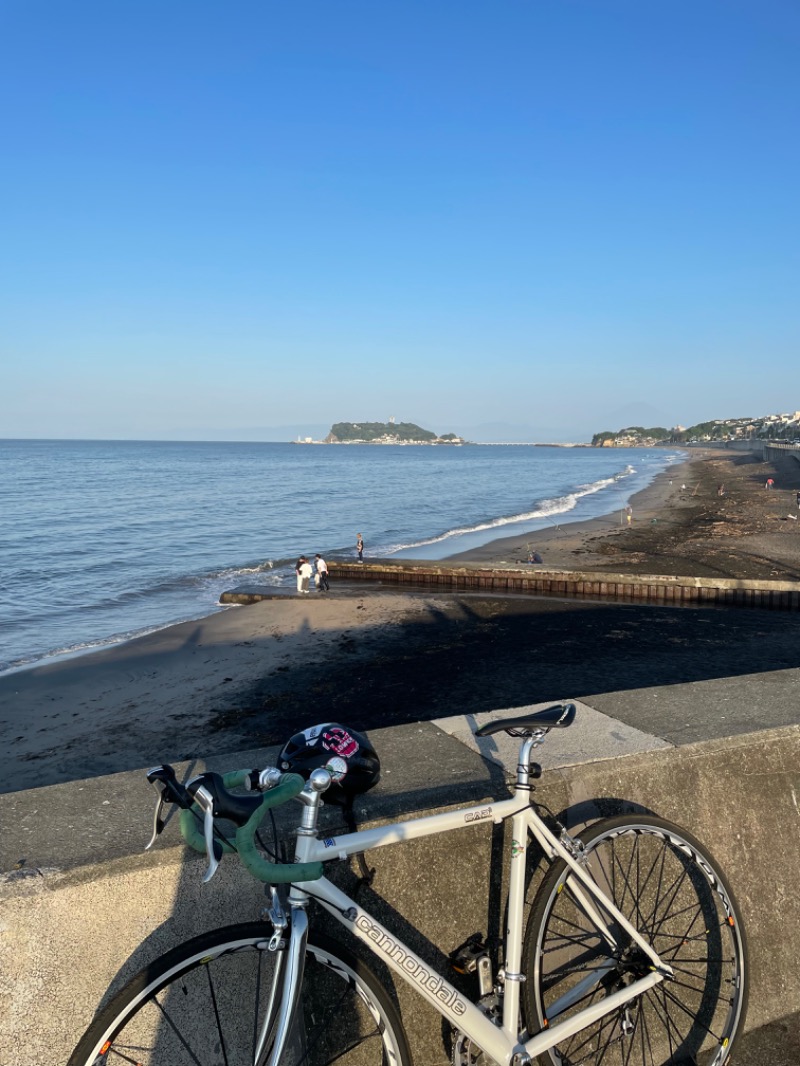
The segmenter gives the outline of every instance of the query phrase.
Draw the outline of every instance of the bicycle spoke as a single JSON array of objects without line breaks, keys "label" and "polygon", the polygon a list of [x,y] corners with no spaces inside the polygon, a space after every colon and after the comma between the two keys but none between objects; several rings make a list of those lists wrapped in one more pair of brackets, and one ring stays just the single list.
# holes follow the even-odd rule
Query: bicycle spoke
[{"label": "bicycle spoke", "polygon": [[108,1050],[108,1053],[113,1052],[114,1056],[123,1060],[129,1063],[133,1066],[138,1066],[140,1060],[137,1058],[132,1058],[122,1052],[113,1044]]},{"label": "bicycle spoke", "polygon": [[562,1053],[568,1056],[567,1060],[571,1066],[577,1066],[578,1063],[587,1061],[585,1057],[576,1059],[571,1056],[578,1055],[591,1044],[597,1038],[598,1034],[602,1034],[604,1028],[609,1028],[613,1026],[615,1020],[610,1016],[597,1023],[598,1027],[587,1030],[575,1035]]},{"label": "bicycle spoke", "polygon": [[[600,941],[600,939],[596,934],[593,936],[586,935],[581,937],[575,936],[569,936],[565,934],[560,934],[550,938],[551,947],[545,949],[545,953],[549,952],[551,953],[560,950],[567,944],[578,945],[583,945],[587,940]],[[554,945],[552,941],[558,941]]]},{"label": "bicycle spoke", "polygon": [[212,1003],[214,1010],[214,1014],[217,1021],[217,1026],[220,1038],[220,1045],[223,1056],[225,1066],[229,1066],[229,1061],[222,1029],[218,1006],[211,973],[210,967],[206,965],[205,969]]},{"label": "bicycle spoke", "polygon": [[159,1010],[166,1023],[171,1029],[189,1055],[192,1062],[198,1066],[202,1066],[201,1062],[186,1041],[169,1014],[159,1000],[154,1000],[155,1005]]},{"label": "bicycle spoke", "polygon": [[[626,870],[624,869],[620,860],[615,845],[612,849],[612,862],[616,862],[619,867],[620,876],[623,880],[623,890],[620,896],[615,896],[615,900],[620,911],[635,925],[643,925],[638,892],[631,886],[630,873],[639,852],[635,849],[631,849]],[[630,896],[631,906],[626,909],[626,896]]]},{"label": "bicycle spoke", "polygon": [[677,1025],[670,1013],[666,995],[664,993],[664,983],[659,987],[657,995],[653,995],[651,1000],[654,1004],[658,1002],[660,997],[660,1004],[663,1008],[664,1027],[669,1041],[670,1051],[671,1058],[673,1056],[676,1045],[673,1040],[673,1036],[680,1040],[681,1036]]},{"label": "bicycle spoke", "polygon": [[[167,956],[159,978],[157,965],[142,972],[118,998],[127,999],[128,1005],[110,1002],[106,1018],[100,1017],[85,1038],[86,1054],[82,1057],[77,1049],[69,1066],[95,1066],[98,1048],[111,1039],[104,1061],[119,1062],[120,1066],[252,1066],[276,975],[276,954],[268,952],[260,924],[242,926],[220,931],[198,937],[195,952],[186,952],[186,964],[180,968]],[[288,1039],[281,1066],[408,1066],[407,1048],[400,1021],[380,982],[359,963],[309,943],[299,1012]]]},{"label": "bicycle spoke", "polygon": [[[725,1061],[741,1014],[743,953],[739,936],[727,917],[733,906],[718,875],[710,877],[708,860],[698,861],[697,843],[686,843],[674,828],[652,816],[614,819],[582,834],[588,869],[601,889],[672,970],[672,976],[562,1043],[548,1057],[558,1066],[672,1066],[696,1064],[698,1056],[713,1048],[727,1048],[720,1061]],[[543,883],[533,908],[540,923],[530,1000],[554,1024],[556,1005],[558,1022],[566,1020],[644,975],[650,963],[634,941],[610,924],[619,946],[613,954],[601,952],[602,935],[567,890],[573,875],[563,863]],[[595,968],[598,972],[604,959],[607,967],[595,986],[584,992],[585,983]]]},{"label": "bicycle spoke", "polygon": [[691,1012],[675,997],[669,993],[669,990],[665,989],[665,994],[669,996],[670,1000],[692,1020],[693,1024],[700,1025],[705,1029],[706,1033],[719,1043],[722,1039],[721,1035],[715,1032],[701,1021],[698,1017]]},{"label": "bicycle spoke", "polygon": [[[331,1066],[365,1042],[376,1037],[380,1037],[380,1033],[377,1027],[372,1031],[352,1040],[350,1044],[333,1054],[333,1057],[326,1059],[324,1064],[318,1064],[318,1066]],[[324,1023],[317,1025],[315,1038],[308,1044],[305,1054],[296,1066],[302,1066],[319,1044],[325,1034]],[[346,999],[350,989],[345,986],[337,1002],[330,1004],[326,1004],[326,1014],[336,1017]]]}]

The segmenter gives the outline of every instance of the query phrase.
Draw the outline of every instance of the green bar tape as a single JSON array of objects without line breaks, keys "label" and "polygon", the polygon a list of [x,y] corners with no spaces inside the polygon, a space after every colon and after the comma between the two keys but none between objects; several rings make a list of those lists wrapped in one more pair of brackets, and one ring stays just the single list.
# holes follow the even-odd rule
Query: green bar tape
[{"label": "green bar tape", "polygon": [[[288,802],[300,793],[305,785],[304,779],[298,774],[288,774],[283,777],[279,785],[264,794],[261,804],[244,825],[236,830],[234,847],[220,840],[217,841],[225,852],[237,851],[247,870],[258,880],[270,884],[292,883],[319,879],[322,875],[324,865],[320,862],[302,863],[273,863],[264,857],[255,845],[255,835],[267,811]],[[198,852],[205,854],[205,841],[202,829],[202,810],[194,803],[192,809],[180,811],[180,827],[186,843]],[[229,789],[241,787],[250,771],[243,770],[229,772],[223,776],[223,784]]]}]

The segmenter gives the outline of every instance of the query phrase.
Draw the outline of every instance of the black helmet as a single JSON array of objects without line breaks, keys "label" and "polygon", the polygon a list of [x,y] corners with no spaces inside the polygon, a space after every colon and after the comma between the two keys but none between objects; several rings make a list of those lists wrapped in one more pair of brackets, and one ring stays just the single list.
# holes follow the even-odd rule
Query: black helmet
[{"label": "black helmet", "polygon": [[330,772],[333,780],[331,787],[323,794],[326,801],[343,802],[372,788],[380,780],[380,761],[375,750],[365,735],[349,728],[336,723],[326,723],[312,727],[293,735],[283,748],[278,758],[278,767],[281,771],[298,773],[307,780],[312,771],[318,768],[325,768]]}]

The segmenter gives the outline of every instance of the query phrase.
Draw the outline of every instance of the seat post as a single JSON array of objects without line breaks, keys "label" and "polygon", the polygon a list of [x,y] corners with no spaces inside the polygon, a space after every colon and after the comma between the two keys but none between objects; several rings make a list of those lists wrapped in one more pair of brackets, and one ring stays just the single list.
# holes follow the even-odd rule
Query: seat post
[{"label": "seat post", "polygon": [[542,742],[546,734],[545,730],[539,730],[526,737],[520,745],[516,787],[523,790],[530,790],[530,770],[531,754],[532,750]]}]

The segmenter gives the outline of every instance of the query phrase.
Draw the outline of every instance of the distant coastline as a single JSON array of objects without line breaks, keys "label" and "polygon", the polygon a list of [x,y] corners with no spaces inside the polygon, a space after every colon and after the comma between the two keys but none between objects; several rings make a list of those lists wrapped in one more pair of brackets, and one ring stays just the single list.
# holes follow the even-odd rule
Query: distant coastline
[{"label": "distant coastline", "polygon": [[[391,417],[388,422],[366,422],[362,423],[344,422],[334,423],[326,436],[322,439],[300,436],[288,443],[310,445],[335,444],[421,446],[447,446],[454,447],[477,443],[452,432],[441,434],[413,423],[397,422]],[[672,444],[676,442],[667,439],[670,431],[658,429],[645,430],[641,427],[633,427],[614,434],[606,432],[594,435],[591,441],[552,442],[544,441],[494,441],[481,443],[496,446],[516,446],[570,448],[636,448]]]}]

